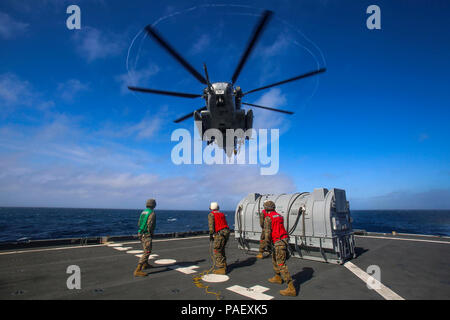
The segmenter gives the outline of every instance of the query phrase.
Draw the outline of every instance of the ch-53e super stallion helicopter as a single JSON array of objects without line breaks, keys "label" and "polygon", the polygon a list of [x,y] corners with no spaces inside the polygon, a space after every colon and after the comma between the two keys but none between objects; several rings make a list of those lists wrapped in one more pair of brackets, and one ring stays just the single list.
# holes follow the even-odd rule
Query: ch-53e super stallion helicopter
[{"label": "ch-53e super stallion helicopter", "polygon": [[[238,141],[237,137],[234,137],[233,150],[226,149],[226,130],[231,129],[236,130],[241,128],[244,132],[252,128],[253,122],[253,113],[251,109],[246,112],[241,105],[245,105],[293,115],[293,112],[270,107],[241,102],[242,98],[248,94],[280,85],[318,74],[323,72],[327,69],[323,68],[258,88],[244,92],[239,86],[234,86],[244,66],[273,13],[272,11],[264,11],[250,38],[246,48],[233,74],[230,82],[219,82],[211,83],[209,79],[206,64],[203,65],[204,69],[205,77],[195,70],[154,28],[149,25],[145,29],[149,36],[157,41],[158,44],[163,48],[202,84],[207,85],[202,94],[192,94],[129,86],[128,88],[133,91],[173,96],[187,98],[205,98],[206,106],[196,110],[174,121],[176,124],[193,116],[196,123],[202,125],[198,127],[201,138],[209,144],[215,141],[215,137],[211,136],[205,135],[205,131],[209,129],[217,129],[222,133],[223,141],[216,141],[219,147],[224,149],[229,157],[232,152],[237,153],[237,144],[246,141],[242,139]],[[246,139],[251,138],[247,136]]]}]

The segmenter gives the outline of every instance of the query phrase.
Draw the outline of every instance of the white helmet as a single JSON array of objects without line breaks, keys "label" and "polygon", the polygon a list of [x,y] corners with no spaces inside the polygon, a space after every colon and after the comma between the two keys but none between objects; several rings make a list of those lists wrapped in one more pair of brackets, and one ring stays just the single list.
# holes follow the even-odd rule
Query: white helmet
[{"label": "white helmet", "polygon": [[217,202],[211,202],[210,206],[210,210],[219,210],[219,206]]}]

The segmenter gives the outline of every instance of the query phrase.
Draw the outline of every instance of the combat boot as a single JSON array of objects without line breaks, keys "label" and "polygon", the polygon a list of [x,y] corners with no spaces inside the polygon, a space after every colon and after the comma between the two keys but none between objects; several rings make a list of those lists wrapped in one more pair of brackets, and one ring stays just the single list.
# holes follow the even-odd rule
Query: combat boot
[{"label": "combat boot", "polygon": [[272,283],[282,284],[283,282],[283,280],[279,274],[276,274],[275,276],[267,280]]},{"label": "combat boot", "polygon": [[291,281],[288,283],[288,287],[284,290],[281,290],[279,291],[281,295],[286,296],[296,296],[297,294],[296,290],[293,284],[293,281]]},{"label": "combat boot", "polygon": [[263,259],[264,257],[263,252],[259,252],[259,254],[255,257],[258,259]]},{"label": "combat boot", "polygon": [[143,270],[153,268],[153,266],[151,266],[148,262],[144,262],[142,266],[142,268]]},{"label": "combat boot", "polygon": [[214,274],[223,275],[227,274],[226,273],[226,268],[224,267],[220,267],[222,268],[219,268],[213,271]]},{"label": "combat boot", "polygon": [[142,264],[138,264],[138,265],[135,271],[134,272],[134,276],[144,277],[147,276],[147,273],[143,272],[142,269],[143,265]]}]

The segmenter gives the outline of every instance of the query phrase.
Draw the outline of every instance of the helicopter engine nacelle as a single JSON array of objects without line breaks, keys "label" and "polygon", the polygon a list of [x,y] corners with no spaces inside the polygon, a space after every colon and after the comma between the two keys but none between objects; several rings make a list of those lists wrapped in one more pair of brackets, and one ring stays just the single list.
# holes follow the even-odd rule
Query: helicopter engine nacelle
[{"label": "helicopter engine nacelle", "polygon": [[[211,119],[212,119],[210,111],[204,110],[200,112],[196,111],[194,113],[194,119],[200,134],[202,138],[203,140],[204,132],[210,128],[211,128]],[[201,129],[199,125],[199,124],[201,124]]]},{"label": "helicopter engine nacelle", "polygon": [[250,108],[250,110],[248,110],[246,115],[245,116],[245,126],[246,130],[251,129],[253,126],[253,112]]}]

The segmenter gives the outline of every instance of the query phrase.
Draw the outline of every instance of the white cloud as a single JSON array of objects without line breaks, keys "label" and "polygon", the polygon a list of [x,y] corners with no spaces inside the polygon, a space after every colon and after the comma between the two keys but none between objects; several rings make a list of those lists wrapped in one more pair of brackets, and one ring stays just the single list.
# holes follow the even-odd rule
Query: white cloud
[{"label": "white cloud", "polygon": [[267,59],[278,55],[287,49],[289,45],[289,40],[285,34],[279,34],[277,38],[274,42],[267,46],[262,46],[262,48],[256,52],[256,53],[263,57],[261,58]]},{"label": "white cloud", "polygon": [[28,24],[20,22],[15,20],[7,14],[2,12],[0,12],[0,36],[4,39],[10,39],[15,37],[16,36],[25,32],[28,26]]},{"label": "white cloud", "polygon": [[159,116],[155,114],[151,116],[147,116],[138,123],[124,126],[120,128],[116,126],[114,130],[109,130],[107,129],[102,132],[107,133],[108,136],[112,136],[124,138],[129,137],[135,137],[138,139],[147,139],[152,137],[158,132],[161,127],[163,119]]},{"label": "white cloud", "polygon": [[107,137],[98,132],[86,130],[79,126],[74,118],[63,115],[55,115],[52,121],[45,123],[38,127],[3,126],[0,130],[0,147],[7,153],[25,153],[29,156],[33,155],[39,158],[50,159],[55,162],[69,163],[76,165],[88,165],[92,166],[101,165],[105,165],[109,168],[119,168],[133,171],[143,169],[145,165],[149,164],[151,160],[150,155],[146,152],[135,150],[124,145],[117,144],[110,140],[105,140]]},{"label": "white cloud", "polygon": [[[272,128],[283,129],[283,131],[286,129],[288,121],[288,115],[268,110],[257,108],[253,108],[254,116],[254,128],[258,129],[261,128],[268,129]],[[286,103],[286,97],[282,94],[281,89],[277,88],[272,88],[258,99],[253,104],[269,107],[282,109]]]},{"label": "white cloud", "polygon": [[75,79],[70,79],[63,83],[58,84],[58,88],[57,89],[60,95],[63,100],[71,102],[77,94],[81,92],[86,91],[89,89],[88,85],[81,83],[79,80]]},{"label": "white cloud", "polygon": [[54,102],[42,99],[40,94],[34,89],[30,82],[21,79],[16,75],[12,73],[0,74],[0,104],[2,112],[9,112],[14,108],[19,106],[34,107],[37,109],[43,110],[48,109],[54,106]]},{"label": "white cloud", "polygon": [[127,86],[136,86],[145,87],[147,84],[150,78],[158,73],[160,69],[157,65],[150,64],[149,66],[143,69],[139,70],[130,70],[130,72],[117,76],[116,79],[121,85],[121,93],[124,94],[129,93],[130,91]]},{"label": "white cloud", "polygon": [[[59,114],[52,121],[37,128],[27,128],[16,126],[0,127],[0,205],[95,207],[132,208],[140,207],[146,198],[155,197],[162,208],[185,209],[206,207],[212,199],[219,201],[224,209],[233,209],[239,200],[251,192],[271,193],[295,191],[295,185],[290,177],[280,174],[273,176],[260,176],[258,166],[244,165],[230,165],[204,166],[186,165],[179,175],[175,175],[170,158],[165,159],[162,164],[155,160],[162,155],[152,155],[146,150],[140,150],[110,141],[106,135],[81,128],[72,118]],[[146,137],[154,134],[143,129],[149,126],[152,118],[124,129],[137,136]]]},{"label": "white cloud", "polygon": [[0,101],[2,105],[15,105],[19,103],[24,104],[30,104],[32,99],[32,91],[30,83],[28,81],[24,81],[14,74],[10,73],[0,74]]},{"label": "white cloud", "polygon": [[211,39],[209,35],[203,33],[193,45],[189,51],[189,54],[194,55],[203,52],[211,43]]},{"label": "white cloud", "polygon": [[95,28],[84,26],[81,30],[75,32],[74,39],[76,45],[76,49],[79,54],[89,62],[96,60],[118,55],[125,49],[125,43],[121,36],[111,33],[105,33]]}]

